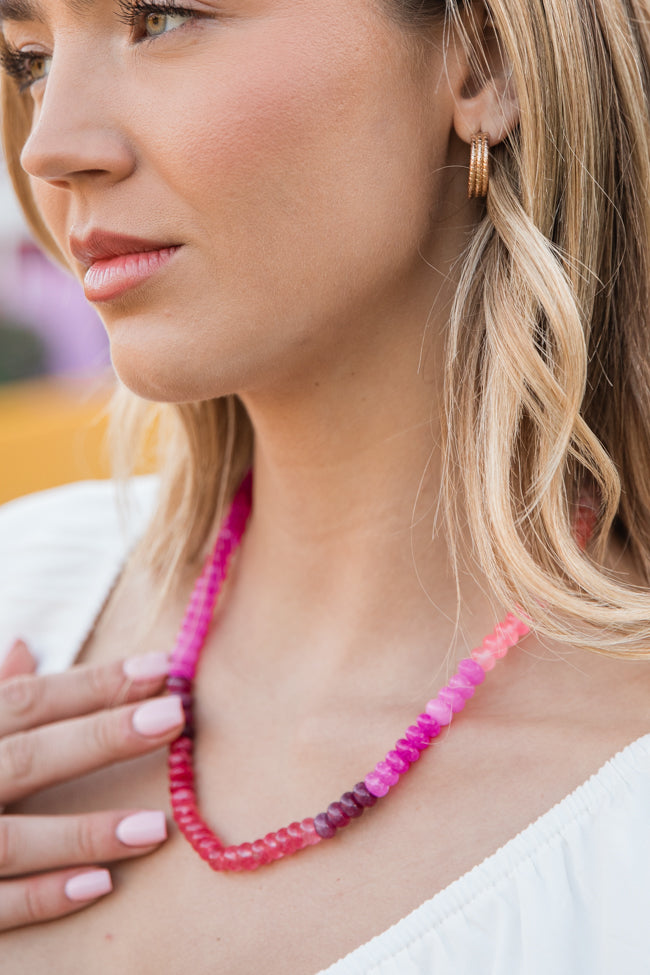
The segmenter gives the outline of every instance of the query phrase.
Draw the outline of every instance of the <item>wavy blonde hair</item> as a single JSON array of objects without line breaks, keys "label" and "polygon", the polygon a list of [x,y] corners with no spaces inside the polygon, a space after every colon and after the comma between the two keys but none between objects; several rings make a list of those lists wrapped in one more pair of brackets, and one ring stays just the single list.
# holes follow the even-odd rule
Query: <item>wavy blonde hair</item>
[{"label": "wavy blonde hair", "polygon": [[[485,8],[513,75],[520,102],[520,127],[494,150],[491,184],[483,216],[464,256],[447,339],[444,510],[452,539],[468,534],[458,521],[461,509],[468,521],[471,552],[498,598],[528,614],[541,631],[559,640],[611,654],[650,655],[650,598],[645,590],[627,585],[603,566],[606,545],[614,531],[628,547],[645,584],[650,579],[650,109],[650,3],[641,0],[486,0]],[[161,501],[140,549],[165,586],[171,586],[179,570],[194,563],[252,456],[252,430],[244,408],[235,397],[181,405],[151,405],[119,387],[113,402],[112,442],[115,474],[126,478],[136,463],[145,430],[153,420],[159,423]],[[384,7],[417,42],[440,20],[446,43],[461,42],[468,48],[477,74],[487,74],[479,38],[461,0],[381,0]],[[33,230],[50,253],[63,260],[36,209],[19,157],[31,125],[29,104],[5,78],[3,89],[4,142],[11,176]],[[588,554],[576,544],[572,522],[583,490],[597,500],[597,522]]]}]

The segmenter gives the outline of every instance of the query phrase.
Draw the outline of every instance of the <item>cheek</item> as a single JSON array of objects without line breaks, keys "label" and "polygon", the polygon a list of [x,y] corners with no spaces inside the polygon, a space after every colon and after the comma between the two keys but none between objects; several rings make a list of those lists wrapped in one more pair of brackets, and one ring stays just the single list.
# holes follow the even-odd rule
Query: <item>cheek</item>
[{"label": "cheek", "polygon": [[321,45],[313,24],[309,33],[267,30],[253,43],[250,37],[213,71],[209,87],[201,82],[199,99],[195,87],[178,96],[179,111],[157,118],[149,130],[158,134],[151,144],[152,162],[176,195],[182,195],[199,217],[203,231],[217,241],[227,239],[231,254],[261,263],[262,268],[282,262],[299,248],[303,258],[317,251],[321,263],[329,248],[339,254],[343,238],[358,251],[359,239],[377,224],[377,231],[396,230],[395,220],[426,212],[422,194],[429,191],[424,174],[430,171],[423,143],[417,97],[404,78],[409,75],[397,58],[382,48],[382,37],[375,31],[360,32],[358,22],[355,29],[332,36],[331,23]]}]

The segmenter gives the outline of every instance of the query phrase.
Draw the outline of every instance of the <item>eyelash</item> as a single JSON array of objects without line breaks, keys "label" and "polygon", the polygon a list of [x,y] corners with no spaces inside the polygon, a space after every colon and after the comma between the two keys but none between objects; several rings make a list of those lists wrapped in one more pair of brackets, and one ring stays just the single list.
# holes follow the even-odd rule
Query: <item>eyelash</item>
[{"label": "eyelash", "polygon": [[34,62],[44,60],[45,55],[34,52],[26,52],[12,48],[5,43],[0,53],[0,64],[4,72],[18,83],[20,93],[24,92],[37,80],[31,75],[30,66],[33,71]]},{"label": "eyelash", "polygon": [[[117,4],[121,11],[118,18],[122,22],[133,29],[137,26],[139,21],[150,14],[174,15],[178,16],[197,17],[199,12],[178,5],[172,0],[156,0],[156,2],[147,2],[147,0],[117,0]],[[145,40],[152,40],[156,38],[145,38]]]},{"label": "eyelash", "polygon": [[[120,9],[119,20],[133,30],[147,16],[153,14],[184,16],[191,18],[198,18],[198,11],[179,6],[172,0],[158,0],[151,2],[144,0],[117,0],[117,4]],[[23,51],[13,48],[4,41],[0,50],[0,66],[6,74],[17,81],[21,94],[38,80],[32,76],[31,71],[35,62],[44,59],[46,55],[36,52]],[[156,37],[144,37],[138,43],[156,40]]]}]

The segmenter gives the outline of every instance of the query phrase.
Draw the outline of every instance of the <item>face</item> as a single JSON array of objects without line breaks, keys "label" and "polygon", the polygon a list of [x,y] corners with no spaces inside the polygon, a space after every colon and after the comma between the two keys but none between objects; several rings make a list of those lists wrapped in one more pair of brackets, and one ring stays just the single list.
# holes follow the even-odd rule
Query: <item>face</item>
[{"label": "face", "polygon": [[151,5],[143,0],[47,0],[26,19],[2,0],[4,38],[17,53],[10,57],[33,104],[34,124],[21,158],[43,218],[107,326],[115,369],[125,384],[144,397],[165,401],[196,400],[310,378],[382,342],[383,331],[394,330],[394,312],[420,288],[432,288],[421,254],[431,245],[430,227],[442,188],[439,173],[447,161],[452,97],[442,80],[442,55],[432,46],[428,62],[418,59],[402,30],[370,0],[189,0],[182,8],[167,0]]}]

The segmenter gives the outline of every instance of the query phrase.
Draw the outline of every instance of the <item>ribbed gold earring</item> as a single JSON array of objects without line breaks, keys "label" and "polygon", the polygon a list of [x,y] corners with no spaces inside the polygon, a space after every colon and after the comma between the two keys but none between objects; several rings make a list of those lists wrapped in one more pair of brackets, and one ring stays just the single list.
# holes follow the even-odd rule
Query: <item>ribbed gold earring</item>
[{"label": "ribbed gold earring", "polygon": [[471,143],[468,190],[468,198],[483,198],[487,196],[489,180],[489,142],[488,135],[482,131],[473,135]]}]

